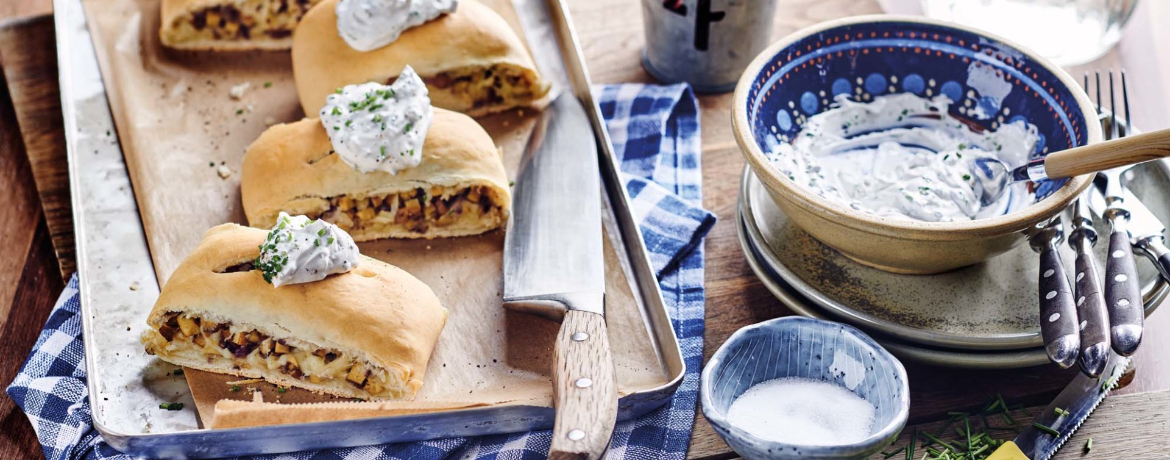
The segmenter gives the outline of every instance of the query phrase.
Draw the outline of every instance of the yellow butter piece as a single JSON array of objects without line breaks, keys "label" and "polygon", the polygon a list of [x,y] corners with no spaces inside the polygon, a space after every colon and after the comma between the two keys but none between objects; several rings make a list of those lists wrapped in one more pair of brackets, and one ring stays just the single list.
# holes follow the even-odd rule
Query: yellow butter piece
[{"label": "yellow butter piece", "polygon": [[1013,441],[1008,441],[997,449],[986,460],[1030,460]]}]

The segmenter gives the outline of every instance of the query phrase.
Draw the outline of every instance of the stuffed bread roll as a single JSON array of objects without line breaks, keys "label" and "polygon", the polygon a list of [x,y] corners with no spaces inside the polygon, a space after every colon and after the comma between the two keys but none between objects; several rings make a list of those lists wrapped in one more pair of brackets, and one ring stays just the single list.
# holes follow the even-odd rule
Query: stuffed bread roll
[{"label": "stuffed bread roll", "polygon": [[160,38],[163,45],[174,49],[203,50],[270,50],[289,49],[292,44],[292,34],[297,24],[307,11],[321,0],[162,0]]},{"label": "stuffed bread roll", "polygon": [[[213,372],[262,379],[280,386],[293,386],[340,396],[368,399],[411,399],[421,387],[427,363],[446,320],[447,312],[429,287],[401,269],[358,254],[354,245],[349,271],[278,287],[266,281],[271,273],[262,261],[260,247],[270,247],[266,231],[226,223],[208,230],[199,246],[180,264],[161,292],[148,318],[149,329],[141,336],[147,352],[174,364]],[[291,257],[313,271],[313,258],[295,254]],[[336,244],[332,241],[322,241],[317,248]],[[316,236],[316,227],[307,227]]]},{"label": "stuffed bread roll", "polygon": [[543,106],[550,87],[540,76],[523,43],[506,21],[492,9],[473,0],[462,0],[455,11],[405,31],[388,45],[366,52],[354,50],[339,34],[336,6],[339,0],[326,0],[306,15],[294,34],[292,55],[297,91],[306,116],[313,116],[325,103],[326,97],[338,88],[351,84],[371,82],[390,83],[409,64],[425,80],[434,106],[477,116],[517,107]]},{"label": "stuffed bread roll", "polygon": [[362,172],[345,163],[334,151],[329,136],[319,120],[314,118],[270,127],[248,149],[242,164],[241,192],[244,209],[250,225],[257,227],[271,227],[281,211],[322,219],[334,223],[360,241],[388,238],[429,238],[462,236],[484,233],[505,224],[510,210],[511,196],[500,152],[491,138],[476,121],[465,115],[436,108],[424,141],[419,165],[392,173],[382,171]]}]

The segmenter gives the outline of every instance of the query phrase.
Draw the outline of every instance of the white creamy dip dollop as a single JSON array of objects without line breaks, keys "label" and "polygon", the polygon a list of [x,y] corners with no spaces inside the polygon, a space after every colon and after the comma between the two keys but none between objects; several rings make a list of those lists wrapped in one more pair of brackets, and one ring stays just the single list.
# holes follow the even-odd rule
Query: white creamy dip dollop
[{"label": "white creamy dip dollop", "polygon": [[458,0],[340,0],[336,6],[339,33],[349,46],[359,51],[370,51],[388,45],[397,39],[404,30],[421,25],[442,15],[452,13],[456,10]]},{"label": "white creamy dip dollop", "polygon": [[261,252],[255,263],[257,269],[261,270],[264,278],[276,287],[286,284],[308,283],[325,279],[328,275],[348,272],[359,265],[359,251],[353,239],[347,232],[328,222],[321,220],[312,220],[303,215],[293,216],[281,212],[274,227],[260,247]]},{"label": "white creamy dip dollop", "polygon": [[773,165],[789,179],[819,195],[858,210],[881,216],[936,222],[971,220],[1003,211],[1003,205],[984,208],[980,204],[971,172],[975,159],[995,158],[1012,167],[1024,164],[1039,139],[1035,126],[1022,121],[1001,124],[996,130],[978,132],[947,112],[952,101],[942,94],[930,100],[908,92],[876,97],[871,103],[855,102],[840,94],[831,109],[808,118],[801,131],[788,143],[776,143],[768,155]]},{"label": "white creamy dip dollop", "polygon": [[349,85],[328,96],[325,106],[320,110],[320,119],[330,138],[334,151],[350,166],[364,173],[382,170],[394,175],[400,170],[417,166],[421,161],[424,141],[433,118],[433,112],[425,83],[408,65],[394,83],[388,86],[376,83]]}]

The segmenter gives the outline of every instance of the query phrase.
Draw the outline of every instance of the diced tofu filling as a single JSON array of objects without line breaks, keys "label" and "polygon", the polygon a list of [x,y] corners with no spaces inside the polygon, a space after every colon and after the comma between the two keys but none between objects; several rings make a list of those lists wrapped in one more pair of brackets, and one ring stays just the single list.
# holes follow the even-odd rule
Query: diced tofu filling
[{"label": "diced tofu filling", "polygon": [[[393,375],[384,369],[339,351],[316,346],[289,338],[275,338],[256,328],[238,326],[228,322],[215,322],[191,314],[169,313],[157,330],[158,336],[146,344],[147,353],[163,357],[174,356],[194,357],[203,356],[212,364],[228,361],[245,375],[250,370],[279,371],[294,379],[320,384],[341,380],[373,397],[400,398],[404,396],[390,388],[401,388],[403,385],[392,385]],[[225,272],[246,271],[251,264],[246,263],[227,268]],[[260,374],[252,373],[251,377],[263,378]]]},{"label": "diced tofu filling", "polygon": [[170,33],[172,41],[177,43],[212,39],[226,41],[247,40],[264,38],[273,39],[283,39],[291,36],[295,27],[305,13],[315,4],[322,0],[237,0],[200,9],[175,19],[174,28]]},{"label": "diced tofu filling", "polygon": [[461,190],[450,188],[434,187],[430,189],[418,188],[400,192],[359,197],[341,196],[329,198],[329,208],[318,216],[305,213],[311,218],[320,218],[335,224],[358,237],[365,232],[378,233],[388,229],[396,229],[418,236],[424,236],[430,228],[454,227],[467,228],[495,228],[505,220],[502,210],[501,199],[490,187],[472,186]]}]

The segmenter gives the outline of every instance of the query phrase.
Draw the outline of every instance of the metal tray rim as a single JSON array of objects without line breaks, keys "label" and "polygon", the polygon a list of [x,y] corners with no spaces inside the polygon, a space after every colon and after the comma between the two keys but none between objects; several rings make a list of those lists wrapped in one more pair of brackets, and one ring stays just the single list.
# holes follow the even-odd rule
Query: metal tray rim
[{"label": "metal tray rim", "polygon": [[[606,185],[606,196],[619,223],[619,237],[633,270],[631,275],[636,281],[644,312],[659,314],[666,324],[647,324],[668,380],[664,385],[628,393],[620,399],[624,410],[619,415],[619,421],[641,415],[667,403],[686,375],[686,365],[658,283],[649,264],[649,258],[640,230],[631,216],[629,198],[620,184],[614,185],[616,174],[602,174]],[[77,159],[77,110],[74,99],[72,81],[75,74],[70,61],[72,53],[87,51],[72,49],[73,24],[69,23],[69,14],[85,15],[80,0],[53,0],[54,8],[58,13],[54,18],[61,96],[72,203],[82,203],[84,196]],[[419,414],[274,426],[225,429],[198,429],[170,432],[133,434],[116,431],[107,426],[98,410],[92,412],[92,423],[110,445],[121,450],[144,444],[142,451],[129,452],[134,454],[160,452],[154,441],[163,440],[173,441],[216,434],[231,435],[298,428],[307,429],[341,424],[389,422],[417,418]],[[88,256],[90,249],[84,237],[87,220],[82,206],[75,205],[72,211],[77,235],[79,292],[83,337],[93,337],[93,310],[92,299],[101,293],[93,292],[89,274],[94,268]],[[551,427],[552,409],[547,407],[506,403],[501,405],[426,413],[427,416],[439,415],[490,414],[497,410],[534,412],[529,418],[536,420],[547,419],[546,425],[539,423],[506,431],[485,431],[477,434],[504,433]],[[594,119],[593,127],[602,149],[603,170],[616,171],[616,161],[606,129]],[[92,340],[84,340],[86,369],[95,369],[96,351]],[[91,397],[99,394],[97,378],[87,378],[87,389]],[[449,435],[435,435],[403,440],[412,441],[441,438]],[[221,450],[204,454],[244,453],[240,451]],[[570,36],[574,48],[578,47],[575,34]],[[151,280],[158,284],[152,269]],[[84,26],[88,27],[88,20],[82,19]],[[141,229],[142,224],[140,219],[136,224]],[[139,210],[134,202],[135,215]],[[580,88],[573,88],[579,96]],[[638,239],[630,241],[631,234]],[[396,439],[375,442],[392,442]],[[572,24],[565,25],[572,31]]]}]

